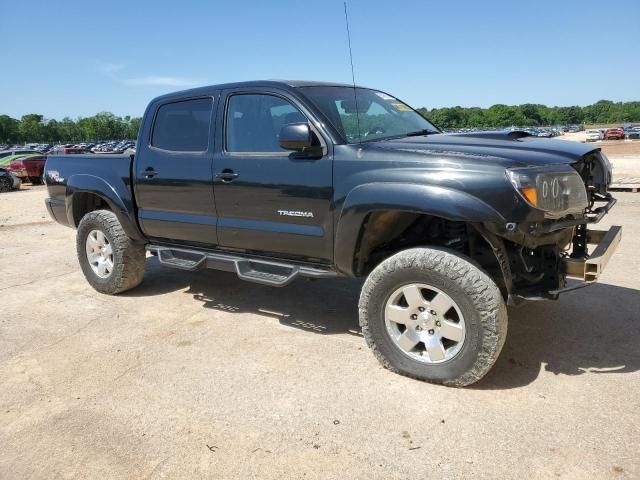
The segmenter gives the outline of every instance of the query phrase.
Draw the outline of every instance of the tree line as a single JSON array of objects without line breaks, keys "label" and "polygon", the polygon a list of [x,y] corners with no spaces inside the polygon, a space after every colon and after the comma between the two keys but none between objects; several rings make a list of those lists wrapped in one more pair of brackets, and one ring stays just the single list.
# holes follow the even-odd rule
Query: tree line
[{"label": "tree line", "polygon": [[91,117],[79,118],[75,120],[66,117],[59,121],[54,119],[47,119],[39,114],[27,114],[18,119],[12,118],[7,115],[0,115],[0,143],[10,143],[14,144],[25,142],[52,143],[73,143],[91,141],[117,139],[136,139],[141,122],[141,117],[120,117],[108,112],[101,112]]},{"label": "tree line", "polygon": [[[471,107],[421,108],[417,110],[440,128],[502,127],[580,124],[606,124],[630,122],[640,122],[640,102],[616,102],[602,100],[587,106],[550,107],[538,104],[507,105],[499,104],[487,108]],[[6,115],[0,115],[0,143],[38,142],[43,143],[65,143],[114,139],[136,139],[141,121],[140,117],[120,117],[108,112],[102,112],[90,117],[73,120],[67,116],[61,120],[47,119],[41,114],[29,114],[16,119]]]},{"label": "tree line", "polygon": [[428,109],[422,108],[417,110],[436,125],[442,128],[499,127],[522,126],[541,126],[583,124],[620,124],[628,122],[640,122],[640,102],[614,102],[606,100],[601,100],[591,105],[585,106],[550,107],[538,104],[525,104],[512,106],[501,104],[497,104],[488,108],[468,107],[452,107]]}]

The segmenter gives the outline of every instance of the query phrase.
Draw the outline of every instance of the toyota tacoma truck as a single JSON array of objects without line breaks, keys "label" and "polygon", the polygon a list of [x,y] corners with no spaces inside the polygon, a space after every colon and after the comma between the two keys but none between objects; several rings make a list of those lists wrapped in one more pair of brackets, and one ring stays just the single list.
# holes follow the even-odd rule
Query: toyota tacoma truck
[{"label": "toyota tacoma truck", "polygon": [[49,156],[45,170],[48,212],[57,222],[77,229],[76,250],[81,269],[92,287],[105,294],[117,294],[135,287],[142,281],[148,252],[164,266],[187,270],[207,268],[236,273],[241,280],[282,287],[297,278],[359,277],[364,279],[358,307],[363,336],[380,362],[388,369],[414,378],[454,386],[465,386],[480,380],[495,363],[507,335],[507,307],[528,300],[555,299],[563,292],[588,285],[597,279],[621,239],[621,228],[591,229],[616,203],[608,191],[612,168],[598,147],[581,143],[535,138],[521,131],[445,134],[403,101],[379,90],[338,84],[294,81],[255,81],[198,88],[157,97],[147,107],[139,132],[136,155]]}]

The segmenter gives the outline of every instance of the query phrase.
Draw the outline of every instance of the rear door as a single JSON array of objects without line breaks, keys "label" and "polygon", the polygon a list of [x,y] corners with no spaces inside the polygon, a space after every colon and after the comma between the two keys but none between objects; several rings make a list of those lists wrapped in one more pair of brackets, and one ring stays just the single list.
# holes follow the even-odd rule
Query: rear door
[{"label": "rear door", "polygon": [[212,182],[212,161],[214,148],[215,114],[216,95],[176,100],[166,100],[149,108],[146,115],[153,115],[153,121],[142,133],[134,163],[135,191],[139,222],[145,235],[152,239],[176,241],[195,245],[212,246],[217,244],[216,225],[217,221]]},{"label": "rear door", "polygon": [[[218,210],[218,236],[220,246],[275,257],[293,258],[303,261],[330,263],[332,256],[332,200],[333,196],[331,143],[314,127],[310,112],[294,98],[279,90],[264,89],[236,89],[223,92],[218,111],[218,124],[225,126],[217,131],[217,147],[214,161],[215,185],[214,191]],[[278,138],[281,127],[286,123],[308,122],[324,147],[325,154],[318,158],[303,158],[280,147]]]}]

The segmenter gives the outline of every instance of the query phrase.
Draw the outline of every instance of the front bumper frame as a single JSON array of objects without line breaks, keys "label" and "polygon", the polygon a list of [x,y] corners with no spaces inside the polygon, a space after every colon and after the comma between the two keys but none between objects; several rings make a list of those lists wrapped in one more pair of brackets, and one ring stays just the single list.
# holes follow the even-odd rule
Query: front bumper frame
[{"label": "front bumper frame", "polygon": [[587,225],[597,223],[608,213],[617,202],[617,199],[613,197],[609,192],[603,195],[599,194],[595,194],[595,202],[603,204],[587,214],[583,214],[575,218],[550,222],[536,229],[536,233],[543,234],[547,234],[582,224],[586,224]]},{"label": "front bumper frame", "polygon": [[587,282],[592,282],[596,281],[607,265],[609,261],[619,244],[622,236],[622,227],[618,225],[614,225],[608,230],[587,230],[587,244],[596,246],[593,252],[584,258],[571,258],[567,257],[562,260],[563,269],[567,277],[574,278]]},{"label": "front bumper frame", "polygon": [[548,291],[542,291],[537,288],[532,288],[510,292],[507,299],[507,304],[516,307],[520,306],[527,301],[550,300],[557,300],[561,294],[586,287],[594,284],[604,270],[619,244],[622,236],[622,226],[614,225],[608,230],[587,230],[587,244],[595,246],[591,254],[581,258],[575,258],[565,257],[560,259],[560,270],[569,279],[574,281],[570,284],[559,289]]}]

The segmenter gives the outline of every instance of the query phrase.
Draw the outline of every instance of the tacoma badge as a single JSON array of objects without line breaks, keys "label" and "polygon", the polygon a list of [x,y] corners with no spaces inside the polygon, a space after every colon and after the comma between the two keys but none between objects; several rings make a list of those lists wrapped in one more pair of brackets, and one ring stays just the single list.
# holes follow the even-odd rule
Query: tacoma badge
[{"label": "tacoma badge", "polygon": [[279,210],[277,211],[280,216],[302,217],[307,218],[314,218],[313,212],[301,211]]}]

